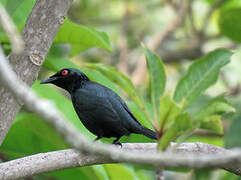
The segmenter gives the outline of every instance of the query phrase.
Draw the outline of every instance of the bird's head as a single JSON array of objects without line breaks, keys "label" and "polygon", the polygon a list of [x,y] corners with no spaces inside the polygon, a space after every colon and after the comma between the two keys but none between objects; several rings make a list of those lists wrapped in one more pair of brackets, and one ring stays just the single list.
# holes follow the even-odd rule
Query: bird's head
[{"label": "bird's head", "polygon": [[50,83],[62,88],[68,91],[69,92],[71,92],[73,89],[74,88],[79,85],[83,82],[85,81],[89,81],[89,78],[83,73],[76,69],[72,68],[66,68],[59,71],[53,75],[51,76],[47,79],[40,82],[40,84],[45,84]]}]

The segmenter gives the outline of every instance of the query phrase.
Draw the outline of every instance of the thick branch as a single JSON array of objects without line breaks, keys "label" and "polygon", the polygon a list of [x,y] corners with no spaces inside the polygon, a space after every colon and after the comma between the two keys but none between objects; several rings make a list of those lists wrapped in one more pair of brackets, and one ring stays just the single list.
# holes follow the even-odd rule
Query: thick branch
[{"label": "thick branch", "polygon": [[[0,164],[0,179],[3,180],[22,178],[42,173],[54,171],[69,168],[79,167],[100,164],[111,163],[115,163],[119,162],[99,155],[90,155],[79,152],[73,149],[67,149],[69,150],[64,150],[38,154],[14,160]],[[224,152],[229,152],[229,151],[219,147],[212,145],[201,143],[182,143],[176,150],[177,152],[186,153],[193,153],[197,155],[216,154],[221,154]],[[133,152],[152,153],[156,153],[156,143],[123,143],[123,149]],[[238,175],[241,175],[241,166],[233,166],[231,165],[224,168],[227,170]],[[219,166],[219,168],[223,168],[223,166]],[[172,145],[175,146],[175,144]]]},{"label": "thick branch", "polygon": [[[34,81],[38,75],[38,71],[40,70],[40,66],[43,62],[46,56],[54,38],[59,28],[63,22],[65,16],[73,0],[38,0],[35,5],[21,33],[23,40],[25,44],[24,51],[20,54],[17,55],[12,53],[10,54],[9,59],[11,65],[13,69],[18,75],[18,77],[24,81],[30,86]],[[22,104],[16,101],[7,89],[5,89],[0,83],[0,144],[1,144],[13,121],[16,116],[22,105]]]}]

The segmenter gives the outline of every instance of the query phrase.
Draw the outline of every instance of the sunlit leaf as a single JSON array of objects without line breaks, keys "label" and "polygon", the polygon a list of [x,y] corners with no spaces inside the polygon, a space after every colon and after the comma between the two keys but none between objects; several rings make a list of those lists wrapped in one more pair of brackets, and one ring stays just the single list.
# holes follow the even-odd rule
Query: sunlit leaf
[{"label": "sunlit leaf", "polygon": [[154,116],[155,118],[158,113],[158,112],[160,96],[163,95],[165,88],[166,81],[166,77],[164,67],[161,59],[154,53],[149,49],[143,45],[144,51],[145,49],[145,54],[150,76],[151,94],[151,98],[153,106],[154,112]]},{"label": "sunlit leaf", "polygon": [[106,164],[104,165],[103,165],[107,173],[110,180],[135,180],[135,176],[131,170],[124,166],[120,164]]},{"label": "sunlit leaf", "polygon": [[98,47],[103,48],[109,51],[111,51],[111,47],[109,39],[106,33],[95,30],[95,29],[80,25],[72,22],[68,20],[66,20],[59,30],[55,38],[54,42],[61,43],[70,43],[72,47],[71,50],[71,54],[72,56],[77,54],[91,47]]},{"label": "sunlit leaf", "polygon": [[215,83],[218,77],[219,72],[222,67],[230,62],[230,58],[232,54],[231,52],[225,49],[218,49],[199,59],[192,63],[192,64],[189,68],[187,73],[186,74],[179,82],[176,88],[174,96],[174,100],[179,103],[184,100],[186,104],[187,105],[194,101],[195,99],[199,97],[201,93],[207,89],[207,88]]}]

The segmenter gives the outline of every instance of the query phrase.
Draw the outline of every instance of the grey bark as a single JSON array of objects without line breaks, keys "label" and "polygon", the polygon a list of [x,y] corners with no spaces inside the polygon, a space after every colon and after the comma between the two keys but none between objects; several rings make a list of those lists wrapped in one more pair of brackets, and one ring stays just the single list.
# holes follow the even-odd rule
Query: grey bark
[{"label": "grey bark", "polygon": [[[63,169],[93,165],[99,164],[110,163],[118,163],[118,161],[115,161],[107,157],[100,155],[91,155],[84,153],[78,151],[73,149],[69,149],[65,150],[55,151],[53,152],[41,153],[34,155],[14,160],[0,164],[0,180],[6,180],[22,178],[42,173],[54,171]],[[189,153],[196,154],[196,156],[202,155],[213,154],[223,154],[224,152],[228,153],[229,151],[225,149],[216,146],[203,143],[183,143],[175,149],[177,153]],[[156,153],[156,143],[123,143],[123,149],[133,152],[152,153]],[[234,164],[228,164],[224,169],[236,174],[241,175],[240,171],[241,167]],[[174,142],[171,146],[175,146]],[[219,168],[223,168],[220,164]]]},{"label": "grey bark", "polygon": [[[23,40],[25,44],[24,51],[18,55],[11,53],[9,57],[9,61],[13,69],[17,74],[19,78],[26,82],[29,85],[31,85],[37,77],[42,63],[43,63],[46,56],[54,38],[58,30],[63,22],[69,8],[73,0],[38,0],[35,5],[31,13],[28,18],[26,23],[21,33]],[[13,121],[23,104],[14,99],[10,92],[0,84],[0,144],[2,143]]]}]

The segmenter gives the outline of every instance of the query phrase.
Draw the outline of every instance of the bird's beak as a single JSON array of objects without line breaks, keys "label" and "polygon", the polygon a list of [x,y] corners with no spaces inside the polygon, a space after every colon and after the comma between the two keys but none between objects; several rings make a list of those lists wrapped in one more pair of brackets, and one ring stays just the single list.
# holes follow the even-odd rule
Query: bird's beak
[{"label": "bird's beak", "polygon": [[44,80],[39,83],[42,84],[52,83],[58,79],[58,77],[51,76],[53,77],[49,77],[49,78]]}]

